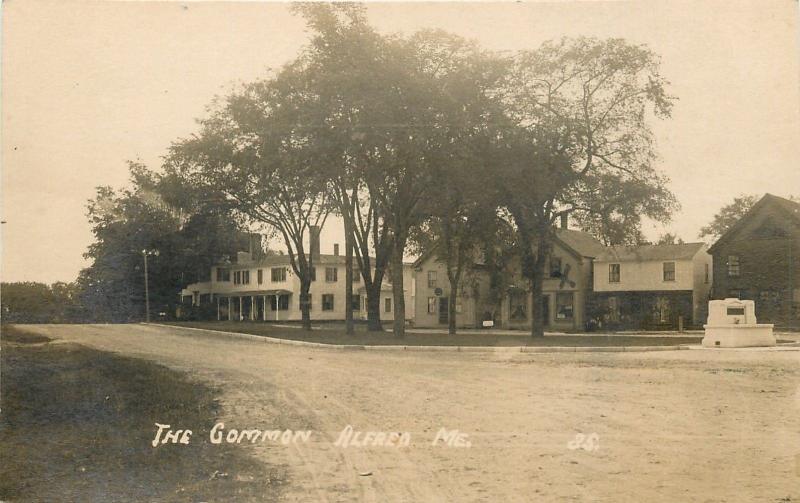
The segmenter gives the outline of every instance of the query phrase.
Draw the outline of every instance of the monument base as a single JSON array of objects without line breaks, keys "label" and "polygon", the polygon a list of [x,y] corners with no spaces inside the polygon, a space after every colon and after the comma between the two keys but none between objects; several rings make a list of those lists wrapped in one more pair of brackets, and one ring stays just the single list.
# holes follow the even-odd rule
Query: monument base
[{"label": "monument base", "polygon": [[776,346],[776,339],[773,334],[773,324],[734,324],[732,325],[704,325],[705,335],[701,343],[705,347],[716,347],[725,348],[748,347]]}]

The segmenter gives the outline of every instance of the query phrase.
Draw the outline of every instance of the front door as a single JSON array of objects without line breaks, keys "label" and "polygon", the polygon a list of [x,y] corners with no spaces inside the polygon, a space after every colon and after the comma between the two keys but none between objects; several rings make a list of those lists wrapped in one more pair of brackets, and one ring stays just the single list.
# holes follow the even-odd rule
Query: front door
[{"label": "front door", "polygon": [[439,297],[439,324],[448,324],[449,318],[449,297]]}]

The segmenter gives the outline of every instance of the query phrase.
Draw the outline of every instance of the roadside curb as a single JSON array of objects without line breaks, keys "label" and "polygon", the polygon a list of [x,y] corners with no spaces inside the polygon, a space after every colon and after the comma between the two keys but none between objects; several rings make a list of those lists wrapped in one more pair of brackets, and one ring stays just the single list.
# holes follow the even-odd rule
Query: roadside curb
[{"label": "roadside curb", "polygon": [[346,345],[322,343],[284,339],[243,333],[155,323],[141,323],[145,325],[204,332],[237,338],[260,341],[272,344],[318,348],[346,351],[400,351],[423,352],[460,352],[493,353],[576,353],[601,352],[643,352],[689,350],[690,346],[684,345],[660,346],[518,346],[419,346],[393,345]]}]

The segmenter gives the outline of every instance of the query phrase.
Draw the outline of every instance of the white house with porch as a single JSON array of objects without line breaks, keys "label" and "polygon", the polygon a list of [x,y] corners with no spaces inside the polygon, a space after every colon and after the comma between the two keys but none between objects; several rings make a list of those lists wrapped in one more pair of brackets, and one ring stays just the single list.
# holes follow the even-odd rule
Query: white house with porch
[{"label": "white house with porch", "polygon": [[[300,279],[293,272],[288,255],[274,255],[254,259],[250,252],[240,252],[235,263],[224,263],[213,265],[209,281],[188,285],[181,293],[183,306],[205,307],[204,312],[213,319],[235,321],[299,321],[303,318],[300,306]],[[346,257],[339,255],[339,245],[334,245],[333,254],[318,254],[319,245],[312,244],[313,270],[310,291],[311,319],[315,321],[331,321],[344,320],[346,309],[352,309],[355,320],[367,320],[366,290],[358,268],[354,270],[353,295],[351,299],[346,299]],[[386,275],[382,286],[380,303],[382,321],[393,321],[395,309],[391,283]],[[414,280],[411,264],[404,266],[404,282],[406,318],[412,320],[414,315]]]}]

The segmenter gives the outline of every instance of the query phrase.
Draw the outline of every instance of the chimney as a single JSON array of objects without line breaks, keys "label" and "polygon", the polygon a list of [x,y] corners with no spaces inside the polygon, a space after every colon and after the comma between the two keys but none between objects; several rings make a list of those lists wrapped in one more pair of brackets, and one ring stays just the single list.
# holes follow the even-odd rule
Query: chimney
[{"label": "chimney", "polygon": [[251,233],[249,241],[249,252],[253,260],[257,260],[263,257],[262,235],[258,233]]},{"label": "chimney", "polygon": [[568,229],[568,215],[566,212],[562,212],[561,214],[560,212],[560,228],[563,229]]},{"label": "chimney", "polygon": [[339,256],[339,244],[337,243],[334,244],[333,252],[334,256]]},{"label": "chimney", "polygon": [[317,262],[320,256],[320,230],[321,230],[319,226],[311,226],[310,229],[309,248],[312,261]]}]

